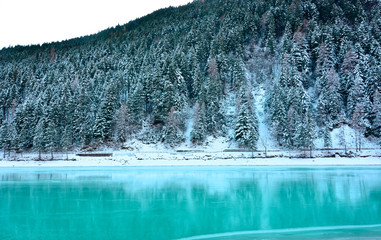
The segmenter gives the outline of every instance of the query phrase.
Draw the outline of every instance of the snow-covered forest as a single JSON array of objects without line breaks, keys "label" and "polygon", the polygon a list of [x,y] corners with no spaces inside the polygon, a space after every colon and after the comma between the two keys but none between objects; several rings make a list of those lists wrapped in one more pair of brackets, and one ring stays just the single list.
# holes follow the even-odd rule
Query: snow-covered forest
[{"label": "snow-covered forest", "polygon": [[361,148],[361,139],[369,137],[380,144],[381,128],[381,2],[376,0],[253,0],[197,0],[185,6],[163,9],[129,23],[90,36],[37,46],[7,48],[0,50],[0,122],[1,126],[0,143],[4,151],[22,152],[27,151],[43,152],[60,151],[86,146],[117,145],[131,139],[152,143],[162,143],[172,146],[188,141],[195,145],[202,145],[208,136],[224,136],[244,148],[256,149],[260,139],[257,91],[264,90],[263,114],[261,118],[280,148],[291,149],[309,149],[315,147],[314,140],[321,138],[326,148],[332,147],[331,132],[345,125],[351,127],[356,133],[354,142]]}]

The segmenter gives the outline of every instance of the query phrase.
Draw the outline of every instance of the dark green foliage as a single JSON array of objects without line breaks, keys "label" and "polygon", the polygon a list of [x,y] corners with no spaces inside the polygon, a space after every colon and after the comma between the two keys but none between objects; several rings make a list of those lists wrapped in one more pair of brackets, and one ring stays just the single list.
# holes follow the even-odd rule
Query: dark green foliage
[{"label": "dark green foliage", "polygon": [[[0,128],[13,137],[2,137],[2,147],[14,151],[33,149],[40,152],[62,150],[75,146],[89,145],[93,142],[126,141],[131,133],[138,133],[144,122],[150,130],[143,130],[155,135],[146,138],[173,144],[183,140],[187,110],[198,101],[198,117],[194,119],[192,142],[202,142],[207,135],[220,135],[226,125],[222,103],[228,94],[239,95],[241,86],[267,85],[267,96],[266,111],[271,127],[279,143],[288,147],[308,147],[314,135],[312,130],[315,122],[320,129],[333,129],[343,122],[350,122],[360,102],[365,126],[364,134],[380,137],[379,103],[381,54],[380,1],[320,1],[316,0],[288,1],[208,0],[194,2],[182,7],[163,9],[124,25],[111,28],[94,35],[65,41],[37,46],[7,48],[0,50]],[[339,120],[339,115],[347,118]]]}]

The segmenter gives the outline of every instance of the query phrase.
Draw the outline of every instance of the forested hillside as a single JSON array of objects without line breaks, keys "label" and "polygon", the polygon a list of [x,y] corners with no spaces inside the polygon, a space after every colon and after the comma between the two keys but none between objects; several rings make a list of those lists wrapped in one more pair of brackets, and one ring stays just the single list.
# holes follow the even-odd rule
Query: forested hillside
[{"label": "forested hillside", "polygon": [[[256,148],[259,135],[254,90],[260,86],[266,89],[265,112],[268,126],[279,145],[286,148],[311,148],[316,137],[323,137],[326,148],[331,146],[330,132],[344,124],[351,126],[359,136],[377,138],[381,137],[381,2],[376,0],[252,0],[201,0],[181,7],[162,9],[140,19],[93,35],[61,42],[34,46],[8,48],[0,50],[0,103],[1,145],[3,149],[13,151],[59,151],[83,146],[121,143],[133,138],[152,143],[162,142],[172,146],[185,141],[187,128],[191,126],[189,137],[191,142],[202,145],[207,136],[227,136],[244,147]],[[228,114],[227,99],[232,99],[235,109],[233,118]]]}]

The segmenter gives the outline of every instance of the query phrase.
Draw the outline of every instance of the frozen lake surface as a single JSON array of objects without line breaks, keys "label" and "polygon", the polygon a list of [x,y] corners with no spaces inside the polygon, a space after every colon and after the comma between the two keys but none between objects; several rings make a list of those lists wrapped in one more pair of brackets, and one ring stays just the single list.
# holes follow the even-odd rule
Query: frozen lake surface
[{"label": "frozen lake surface", "polygon": [[191,167],[118,167],[34,168],[0,168],[0,239],[66,239],[237,239],[381,239],[381,167],[369,166],[343,167],[225,167]]}]

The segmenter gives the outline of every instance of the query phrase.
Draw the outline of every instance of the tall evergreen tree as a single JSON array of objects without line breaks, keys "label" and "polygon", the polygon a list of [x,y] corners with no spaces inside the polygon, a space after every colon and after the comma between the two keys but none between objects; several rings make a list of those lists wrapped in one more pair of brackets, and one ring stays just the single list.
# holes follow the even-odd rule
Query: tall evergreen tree
[{"label": "tall evergreen tree", "polygon": [[42,158],[41,154],[46,150],[46,148],[48,140],[47,141],[46,135],[47,121],[43,115],[38,122],[34,132],[33,145],[34,149],[39,153],[39,155],[38,159],[41,160]]},{"label": "tall evergreen tree", "polygon": [[3,151],[3,159],[7,158],[6,157],[6,152],[9,151],[9,150],[11,146],[11,138],[9,130],[9,123],[6,121],[4,121],[1,126],[0,133],[0,141],[1,147]]},{"label": "tall evergreen tree", "polygon": [[168,121],[163,130],[163,132],[162,141],[168,144],[173,145],[181,142],[184,140],[184,136],[183,131],[179,128],[178,114],[174,107],[171,107],[168,118]]},{"label": "tall evergreen tree", "polygon": [[381,137],[381,95],[379,91],[377,89],[376,92],[374,96],[373,107],[373,122],[372,126],[376,136]]},{"label": "tall evergreen tree", "polygon": [[102,103],[95,121],[94,137],[105,141],[111,140],[112,134],[112,130],[114,118],[115,110],[116,112],[117,102],[117,95],[116,90],[114,85],[111,85],[106,92],[106,95]]},{"label": "tall evergreen tree", "polygon": [[320,95],[318,99],[317,112],[317,122],[319,126],[325,126],[331,128],[338,124],[339,116],[342,111],[341,107],[342,105],[342,101],[341,96],[339,92],[339,79],[338,75],[332,67],[326,77],[327,81],[321,90]]},{"label": "tall evergreen tree", "polygon": [[191,141],[194,143],[201,143],[205,140],[206,136],[206,125],[207,127],[206,119],[205,108],[205,104],[204,102],[200,105],[197,101],[194,107],[193,124],[193,128],[191,134]]},{"label": "tall evergreen tree", "polygon": [[250,100],[250,93],[246,93],[245,95],[246,89],[242,89],[240,108],[235,129],[235,140],[241,144],[247,146],[251,149],[256,149],[257,142],[259,138],[258,124],[258,120],[254,108],[253,110],[253,105]]},{"label": "tall evergreen tree", "polygon": [[313,141],[315,138],[315,127],[312,116],[311,117],[311,112],[308,107],[307,109],[306,107],[304,115],[302,115],[298,121],[298,124],[297,129],[295,135],[295,139],[294,141],[296,146],[303,149],[310,149],[310,150],[314,147],[314,143]]}]

